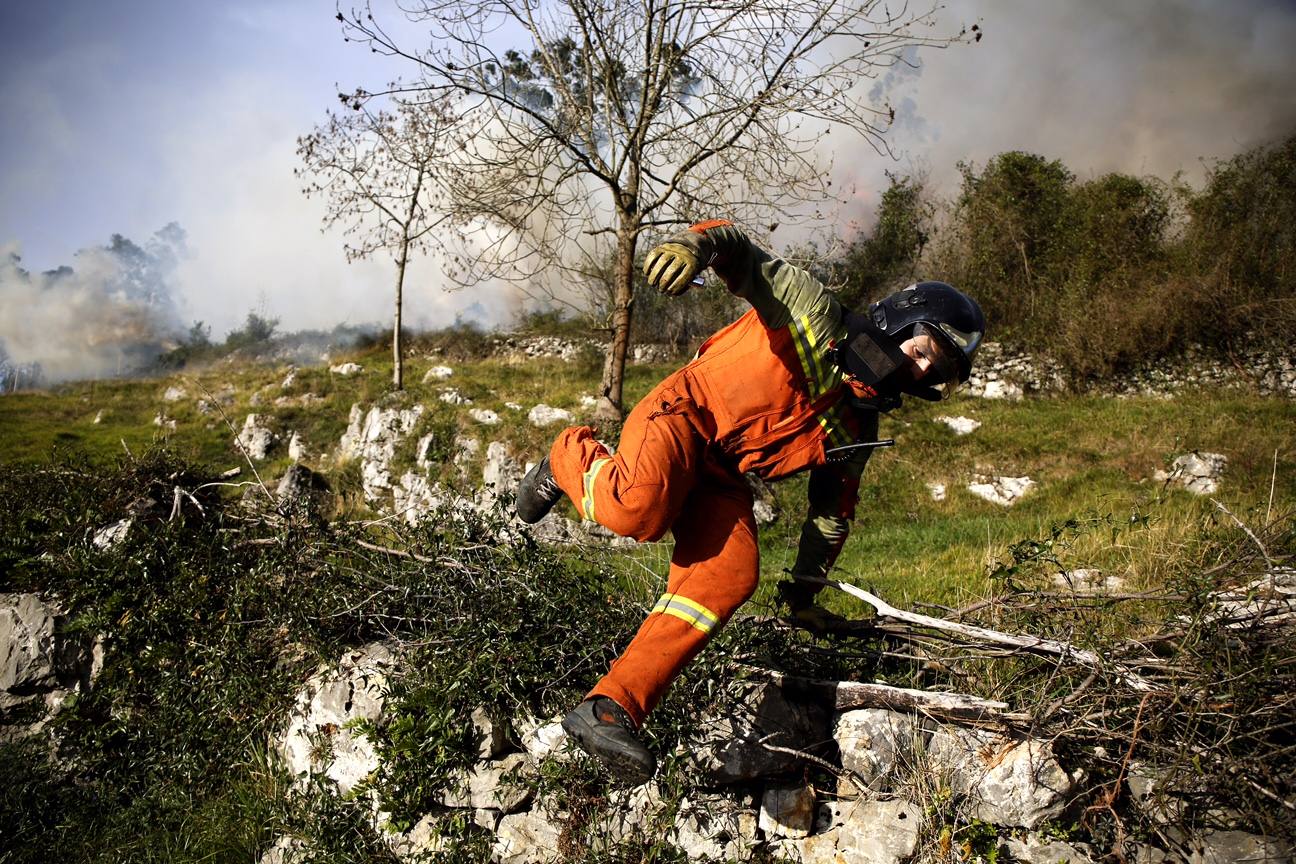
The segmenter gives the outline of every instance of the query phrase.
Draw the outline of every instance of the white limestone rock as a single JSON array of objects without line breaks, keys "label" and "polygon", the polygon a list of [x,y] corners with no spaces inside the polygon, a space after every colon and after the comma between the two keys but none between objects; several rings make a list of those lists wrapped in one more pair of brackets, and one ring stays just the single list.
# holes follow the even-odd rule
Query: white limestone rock
[{"label": "white limestone rock", "polygon": [[458,808],[491,809],[506,814],[514,813],[522,809],[531,800],[532,790],[520,781],[519,772],[527,764],[527,756],[523,753],[513,753],[499,760],[481,763],[466,774],[459,774],[451,778],[449,789],[441,794],[440,802],[444,807]]},{"label": "white limestone rock", "polygon": [[431,461],[428,454],[436,436],[432,433],[428,433],[419,439],[416,448],[416,464],[419,469],[425,471],[431,467]]},{"label": "white limestone rock", "polygon": [[1023,390],[1019,385],[999,379],[986,382],[979,394],[982,398],[989,399],[1017,401],[1023,398]]},{"label": "white limestone rock", "polygon": [[1199,836],[1188,839],[1189,855],[1189,864],[1239,864],[1243,862],[1258,864],[1292,864],[1296,851],[1289,844],[1277,839],[1238,831],[1209,831]]},{"label": "white limestone rock", "polygon": [[932,500],[938,502],[946,500],[947,494],[947,489],[945,484],[937,481],[930,481],[926,483],[926,487]]},{"label": "white limestone rock", "polygon": [[481,443],[479,439],[473,437],[457,436],[454,443],[454,452],[453,461],[455,465],[465,476],[468,469],[476,459],[481,450]]},{"label": "white limestone rock", "polygon": [[1119,576],[1105,575],[1099,569],[1079,568],[1072,570],[1053,574],[1052,581],[1054,586],[1059,589],[1073,591],[1079,594],[1090,594],[1113,593],[1121,591],[1125,588],[1125,580]]},{"label": "white limestone rock", "polygon": [[1036,739],[1013,740],[987,731],[943,725],[935,731],[928,746],[928,757],[933,768],[946,774],[954,791],[968,796],[974,817],[999,825],[1033,828],[1061,813],[1074,790],[1074,780],[1054,758],[1051,743]]},{"label": "white limestone rock", "polygon": [[909,802],[901,800],[857,800],[834,802],[820,808],[815,834],[790,844],[804,864],[901,864],[910,860],[916,852],[923,819],[921,809]]},{"label": "white limestone rock", "polygon": [[490,716],[484,707],[476,707],[470,715],[470,720],[478,737],[478,756],[482,759],[497,759],[507,752],[508,746],[507,728],[505,724],[498,721]]},{"label": "white limestone rock", "polygon": [[490,409],[471,408],[468,412],[469,417],[476,422],[483,425],[493,426],[498,425],[501,421],[500,416],[494,411]]},{"label": "white limestone rock", "polygon": [[766,501],[758,499],[753,501],[753,515],[757,525],[768,525],[778,520],[778,512],[773,505]]},{"label": "white limestone rock", "polygon": [[528,414],[528,420],[534,426],[542,428],[559,423],[571,423],[574,417],[568,410],[552,407],[542,403],[533,407]]},{"label": "white limestone rock", "polygon": [[53,686],[57,682],[56,666],[55,633],[58,611],[49,606],[37,595],[30,593],[0,595],[0,690],[12,693]]},{"label": "white limestone rock", "polygon": [[762,797],[758,826],[767,838],[805,838],[813,826],[816,809],[816,799],[813,787],[806,785],[788,787],[772,786],[766,789]]},{"label": "white limestone rock", "polygon": [[457,388],[446,388],[440,392],[439,397],[440,401],[447,404],[459,406],[472,404],[472,399],[463,395]]},{"label": "white limestone rock", "polygon": [[491,852],[491,860],[497,864],[545,864],[560,860],[559,841],[562,831],[560,822],[541,809],[506,815],[500,820]]},{"label": "white limestone rock", "polygon": [[981,425],[980,421],[963,416],[939,416],[934,418],[935,421],[949,427],[956,435],[961,436],[969,434],[977,429]]},{"label": "white limestone rock", "polygon": [[168,387],[161,396],[164,402],[173,403],[183,399],[188,395],[186,390],[182,387],[174,385]]},{"label": "white limestone rock", "polygon": [[347,362],[329,367],[330,373],[344,377],[352,376],[360,373],[364,370],[362,366],[353,362]]},{"label": "white limestone rock", "polygon": [[515,721],[524,751],[535,764],[546,758],[566,759],[569,755],[566,746],[568,738],[561,725],[561,717],[555,717],[543,722],[528,717]]},{"label": "white limestone rock", "polygon": [[91,538],[91,545],[96,549],[102,552],[110,551],[122,543],[126,538],[134,522],[133,518],[127,517],[97,531]]},{"label": "white limestone rock", "polygon": [[237,437],[237,441],[240,447],[251,460],[258,461],[265,460],[268,456],[271,448],[277,439],[273,432],[261,424],[260,414],[250,414],[246,417],[244,425]]},{"label": "white limestone rock", "polygon": [[881,788],[881,781],[901,767],[912,764],[917,744],[921,743],[924,735],[921,725],[914,715],[882,709],[857,709],[843,712],[837,715],[833,728],[833,737],[837,742],[843,768],[853,772],[858,779],[874,788]]},{"label": "white limestone rock", "polygon": [[520,411],[524,410],[524,406],[516,402],[510,401],[506,401],[504,404],[506,408],[512,411]]},{"label": "white limestone rock", "polygon": [[967,486],[968,491],[974,495],[992,503],[1002,506],[1012,506],[1035,486],[1036,482],[1027,476],[1019,477],[1003,477],[984,478]]},{"label": "white limestone rock", "polygon": [[1087,844],[1071,844],[1035,835],[1028,835],[1021,839],[1009,838],[1004,845],[1012,856],[1012,860],[1024,864],[1095,864]]},{"label": "white limestone rock", "polygon": [[522,466],[509,452],[507,446],[501,442],[495,441],[487,445],[482,472],[483,491],[490,497],[495,498],[514,492],[524,473]]},{"label": "white limestone rock", "polygon": [[757,815],[727,797],[714,795],[681,800],[676,816],[672,838],[676,846],[691,860],[717,861],[748,861],[757,843]]},{"label": "white limestone rock", "polygon": [[346,653],[335,667],[322,669],[310,678],[299,692],[284,732],[273,744],[290,774],[304,787],[311,777],[321,776],[334,783],[341,794],[346,794],[378,767],[378,756],[372,743],[349,726],[354,720],[379,720],[386,700],[388,676],[393,672],[397,658],[391,647],[382,643],[372,643]]},{"label": "white limestone rock", "polygon": [[299,838],[288,835],[280,835],[275,841],[258,860],[258,864],[292,864],[305,859],[308,850],[304,841]]},{"label": "white limestone rock", "polygon": [[300,434],[295,430],[290,432],[288,447],[288,456],[295,461],[300,461],[309,457],[309,452]]},{"label": "white limestone rock", "polygon": [[595,819],[587,834],[594,852],[605,852],[617,845],[634,839],[654,841],[662,837],[673,825],[672,817],[673,811],[655,783],[650,782],[626,789],[616,789],[609,794],[606,807]]},{"label": "white limestone rock", "polygon": [[392,487],[390,465],[395,455],[397,446],[410,434],[425,410],[421,404],[407,409],[372,407],[366,413],[359,404],[354,404],[350,411],[348,427],[339,444],[338,455],[341,460],[360,459],[363,486],[366,500],[375,503],[382,500]]},{"label": "white limestone rock", "polygon": [[1227,465],[1227,457],[1222,454],[1197,451],[1177,457],[1173,462],[1169,473],[1158,471],[1153,478],[1159,481],[1177,484],[1193,494],[1208,495],[1215,493]]},{"label": "white limestone rock", "polygon": [[438,365],[430,368],[425,374],[423,378],[423,383],[427,383],[432,381],[449,379],[454,374],[452,368],[444,365]]}]

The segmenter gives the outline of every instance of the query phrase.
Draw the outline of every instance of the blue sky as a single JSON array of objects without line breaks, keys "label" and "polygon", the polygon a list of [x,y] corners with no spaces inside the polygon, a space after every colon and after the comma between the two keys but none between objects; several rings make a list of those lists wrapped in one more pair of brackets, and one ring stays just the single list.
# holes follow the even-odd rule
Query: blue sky
[{"label": "blue sky", "polygon": [[[226,3],[149,0],[24,2],[0,0],[0,250],[19,252],[32,271],[74,262],[75,250],[106,243],[114,231],[141,241],[172,220],[187,229],[193,254],[180,277],[185,319],[206,319],[221,333],[255,306],[295,327],[386,319],[392,269],[384,261],[346,265],[338,236],[320,234],[320,205],[299,195],[294,142],[335,104],[336,87],[374,86],[411,70],[344,43],[329,0],[276,0]],[[891,98],[902,111],[890,139],[900,158],[889,163],[861,146],[831,152],[839,187],[854,190],[840,219],[867,219],[888,170],[928,170],[937,188],[949,188],[958,159],[983,160],[1006,149],[1025,149],[1063,160],[1081,176],[1113,170],[1201,177],[1203,158],[1225,155],[1296,129],[1296,1],[1284,0],[949,0],[945,21],[983,22],[983,43],[923,55],[919,71],[889,81]],[[414,323],[444,325],[461,313],[496,321],[506,318],[516,299],[502,288],[446,294],[431,262],[418,262],[408,308]]]}]

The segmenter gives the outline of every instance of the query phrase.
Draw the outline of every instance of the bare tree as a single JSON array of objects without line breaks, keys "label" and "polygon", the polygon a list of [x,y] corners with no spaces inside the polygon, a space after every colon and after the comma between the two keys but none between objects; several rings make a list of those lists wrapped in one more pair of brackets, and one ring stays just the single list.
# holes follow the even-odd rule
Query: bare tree
[{"label": "bare tree", "polygon": [[419,79],[406,90],[452,99],[467,128],[453,188],[464,285],[486,275],[520,280],[531,288],[596,278],[612,259],[611,342],[601,386],[599,416],[619,417],[634,294],[634,257],[640,234],[723,213],[735,222],[786,221],[791,210],[832,195],[820,140],[835,125],[857,134],[840,140],[851,156],[864,142],[885,153],[881,135],[895,112],[870,100],[871,81],[917,46],[944,46],[964,35],[935,35],[935,6],[918,12],[874,0],[410,0],[399,7],[431,36],[428,46],[409,48],[367,8],[338,15],[348,39],[417,64]]},{"label": "bare tree", "polygon": [[404,281],[411,254],[438,245],[432,232],[448,218],[436,204],[446,152],[450,147],[451,117],[442,102],[395,100],[393,110],[372,110],[369,100],[347,97],[343,114],[329,112],[327,122],[298,139],[298,154],[305,165],[294,173],[308,182],[302,189],[306,196],[325,195],[328,203],[323,228],[344,225],[344,250],[348,261],[367,258],[383,250],[392,253],[396,269],[393,339],[393,386],[399,390],[404,386],[401,338]]}]

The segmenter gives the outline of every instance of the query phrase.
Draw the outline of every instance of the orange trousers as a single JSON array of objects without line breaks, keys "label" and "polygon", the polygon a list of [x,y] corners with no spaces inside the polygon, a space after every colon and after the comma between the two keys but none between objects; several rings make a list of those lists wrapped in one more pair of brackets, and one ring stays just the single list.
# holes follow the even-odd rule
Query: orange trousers
[{"label": "orange trousers", "polygon": [[594,439],[590,426],[564,429],[551,448],[550,459],[556,481],[584,516],[618,533],[642,541],[655,541],[671,530],[675,540],[666,589],[626,649],[588,695],[610,697],[622,707],[638,727],[653,709],[679,673],[758,587],[759,557],[751,493],[742,477],[709,457],[705,413],[688,397],[678,373],[660,384],[628,415],[615,456]]}]

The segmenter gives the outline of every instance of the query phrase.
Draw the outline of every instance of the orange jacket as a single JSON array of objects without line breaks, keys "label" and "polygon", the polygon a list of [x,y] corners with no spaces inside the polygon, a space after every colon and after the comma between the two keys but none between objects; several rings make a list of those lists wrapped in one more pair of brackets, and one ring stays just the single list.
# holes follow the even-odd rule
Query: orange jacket
[{"label": "orange jacket", "polygon": [[728,222],[714,221],[695,226],[681,238],[686,242],[696,237],[713,251],[713,266],[731,291],[751,303],[753,309],[706,340],[691,363],[682,372],[689,393],[703,413],[709,437],[737,470],[773,480],[826,463],[825,448],[853,443],[862,431],[859,419],[844,401],[851,393],[840,370],[829,359],[828,348],[847,333],[839,303],[812,275],[758,248]]}]

